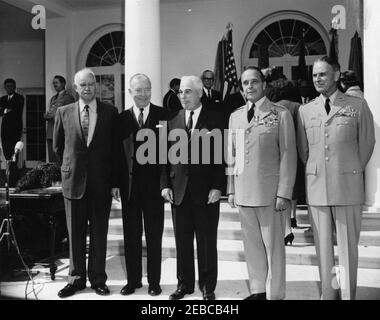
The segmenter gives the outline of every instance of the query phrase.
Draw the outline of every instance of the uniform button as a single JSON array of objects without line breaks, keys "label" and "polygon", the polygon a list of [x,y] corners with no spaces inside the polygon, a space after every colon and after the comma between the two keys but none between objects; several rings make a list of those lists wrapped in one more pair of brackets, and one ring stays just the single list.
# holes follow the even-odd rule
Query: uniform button
[{"label": "uniform button", "polygon": [[329,148],[328,145],[325,145],[325,149],[327,150]]},{"label": "uniform button", "polygon": [[246,150],[246,154],[249,154],[249,150]]},{"label": "uniform button", "polygon": [[250,142],[247,140],[246,143],[247,144]]},{"label": "uniform button", "polygon": [[358,172],[355,170],[353,170],[353,174],[356,174]]},{"label": "uniform button", "polygon": [[246,130],[246,134],[249,134],[251,132],[248,130]]},{"label": "uniform button", "polygon": [[328,137],[329,136],[328,133],[325,133],[325,137]]},{"label": "uniform button", "polygon": [[328,161],[329,161],[329,157],[325,157],[325,160]]},{"label": "uniform button", "polygon": [[249,160],[246,160],[247,165],[249,162]]}]

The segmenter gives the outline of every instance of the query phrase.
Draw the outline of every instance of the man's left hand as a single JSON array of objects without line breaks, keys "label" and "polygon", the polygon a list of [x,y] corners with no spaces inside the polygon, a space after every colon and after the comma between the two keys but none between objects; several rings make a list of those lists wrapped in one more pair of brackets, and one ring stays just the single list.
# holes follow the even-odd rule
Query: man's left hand
[{"label": "man's left hand", "polygon": [[219,201],[219,200],[221,196],[221,191],[217,189],[213,189],[211,190],[210,191],[208,197],[208,204],[211,204],[216,202]]},{"label": "man's left hand", "polygon": [[284,211],[288,208],[289,208],[290,204],[290,200],[285,198],[279,197],[276,198],[275,211],[281,212]]}]

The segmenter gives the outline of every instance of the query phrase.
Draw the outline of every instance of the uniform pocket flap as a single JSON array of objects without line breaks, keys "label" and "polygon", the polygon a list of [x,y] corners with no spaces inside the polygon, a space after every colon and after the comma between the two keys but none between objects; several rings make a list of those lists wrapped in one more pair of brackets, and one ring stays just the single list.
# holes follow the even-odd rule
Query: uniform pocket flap
[{"label": "uniform pocket flap", "polygon": [[69,166],[61,166],[61,171],[66,172],[70,172],[70,170],[71,170]]},{"label": "uniform pocket flap", "polygon": [[308,122],[307,123],[306,129],[307,128],[316,127],[320,127],[321,125],[321,119],[313,119]]},{"label": "uniform pocket flap", "polygon": [[314,162],[308,162],[306,166],[306,174],[313,175],[317,175],[317,164]]},{"label": "uniform pocket flap", "polygon": [[360,166],[357,162],[346,162],[340,167],[342,168],[341,172],[344,173],[358,174],[362,173],[362,170]]},{"label": "uniform pocket flap", "polygon": [[173,171],[170,172],[170,177],[173,178],[174,178],[175,174],[175,172]]}]

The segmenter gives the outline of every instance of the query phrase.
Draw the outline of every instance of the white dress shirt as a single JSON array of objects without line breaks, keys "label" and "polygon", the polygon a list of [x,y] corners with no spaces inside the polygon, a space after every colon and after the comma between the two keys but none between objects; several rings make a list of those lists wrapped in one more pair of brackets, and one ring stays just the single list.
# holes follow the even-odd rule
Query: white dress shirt
[{"label": "white dress shirt", "polygon": [[[147,105],[147,106],[143,108],[143,123],[145,124],[146,121],[148,117],[150,109],[150,104]],[[135,104],[133,107],[133,111],[135,115],[137,121],[138,121],[140,113],[140,109],[142,108],[138,108]]]},{"label": "white dress shirt", "polygon": [[200,113],[202,108],[202,105],[199,105],[201,106],[194,110],[185,110],[185,124],[187,125],[190,115],[191,111],[195,112],[194,113],[192,118],[193,122],[193,126],[192,127],[191,132],[193,131],[197,123],[199,116]]},{"label": "white dress shirt", "polygon": [[84,110],[84,106],[87,105],[89,106],[89,129],[87,143],[87,147],[91,143],[93,136],[96,124],[97,118],[97,106],[96,99],[95,99],[89,103],[86,103],[80,99],[79,102],[80,114],[80,118],[81,124],[83,119],[85,111]]}]

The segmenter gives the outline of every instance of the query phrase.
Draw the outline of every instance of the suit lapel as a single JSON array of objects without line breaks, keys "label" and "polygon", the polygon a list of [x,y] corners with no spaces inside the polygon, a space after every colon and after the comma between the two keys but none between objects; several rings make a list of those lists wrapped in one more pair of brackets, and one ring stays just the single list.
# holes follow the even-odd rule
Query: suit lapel
[{"label": "suit lapel", "polygon": [[80,112],[79,101],[75,103],[73,107],[73,113],[72,111],[73,116],[74,124],[79,136],[81,137],[83,143],[87,148],[87,145],[85,141],[83,132],[81,124],[80,116]]},{"label": "suit lapel", "polygon": [[201,111],[197,120],[197,122],[194,128],[195,129],[202,129],[204,125],[206,120],[207,120],[207,112],[206,108],[202,107]]},{"label": "suit lapel", "polygon": [[100,101],[97,101],[97,118],[93,134],[92,139],[89,145],[89,148],[93,142],[94,141],[96,137],[98,132],[101,125],[101,123],[104,119],[103,112],[104,114],[104,110]]}]

